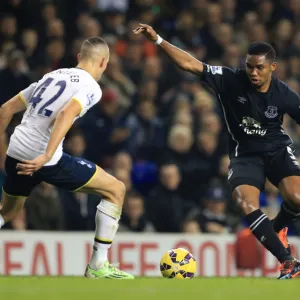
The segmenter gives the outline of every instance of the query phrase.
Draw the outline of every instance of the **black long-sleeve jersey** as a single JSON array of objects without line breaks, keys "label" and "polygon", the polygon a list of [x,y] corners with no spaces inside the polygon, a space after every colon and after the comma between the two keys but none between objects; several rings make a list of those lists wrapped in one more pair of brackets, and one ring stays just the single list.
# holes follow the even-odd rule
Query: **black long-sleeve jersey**
[{"label": "black long-sleeve jersey", "polygon": [[272,77],[271,83],[268,92],[264,93],[258,91],[252,86],[245,70],[231,68],[219,66],[211,66],[204,64],[204,69],[201,78],[201,80],[209,85],[216,93],[222,109],[230,138],[229,141],[229,151],[230,157],[236,157],[251,153],[272,152],[288,145],[292,145],[292,141],[282,128],[283,116],[286,113],[300,125],[300,96],[279,79]]}]

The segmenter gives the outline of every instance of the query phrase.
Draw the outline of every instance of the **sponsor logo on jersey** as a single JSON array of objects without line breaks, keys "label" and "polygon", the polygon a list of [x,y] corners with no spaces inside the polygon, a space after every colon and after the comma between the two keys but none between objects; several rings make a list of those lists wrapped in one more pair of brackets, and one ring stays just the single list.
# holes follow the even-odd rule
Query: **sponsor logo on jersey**
[{"label": "sponsor logo on jersey", "polygon": [[265,112],[265,116],[268,118],[275,118],[278,114],[278,108],[274,106],[268,106],[266,111]]},{"label": "sponsor logo on jersey", "polygon": [[87,95],[88,101],[88,106],[92,104],[94,101],[94,93],[93,92],[89,92]]},{"label": "sponsor logo on jersey", "polygon": [[82,165],[86,165],[88,168],[92,168],[92,165],[82,160],[77,160],[78,163]]},{"label": "sponsor logo on jersey", "polygon": [[247,101],[248,100],[244,97],[240,96],[237,98],[237,101],[243,104],[245,104]]},{"label": "sponsor logo on jersey", "polygon": [[261,126],[260,122],[250,117],[246,117],[245,115],[242,120],[242,124],[238,125],[241,127],[243,127],[244,132],[249,135],[254,135],[263,136],[265,135],[267,131],[266,129],[262,129]]},{"label": "sponsor logo on jersey", "polygon": [[215,74],[219,74],[222,75],[223,71],[221,66],[208,66],[208,72],[211,71],[211,73],[215,75]]}]

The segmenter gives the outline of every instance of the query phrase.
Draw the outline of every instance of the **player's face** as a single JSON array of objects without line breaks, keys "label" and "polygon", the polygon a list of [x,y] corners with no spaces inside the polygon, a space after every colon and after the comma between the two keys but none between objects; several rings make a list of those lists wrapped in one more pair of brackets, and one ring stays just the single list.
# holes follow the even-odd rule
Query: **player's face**
[{"label": "player's face", "polygon": [[272,73],[276,68],[276,63],[270,63],[266,58],[264,55],[247,55],[246,62],[246,70],[250,80],[253,86],[257,88],[259,88],[263,86],[270,81]]}]

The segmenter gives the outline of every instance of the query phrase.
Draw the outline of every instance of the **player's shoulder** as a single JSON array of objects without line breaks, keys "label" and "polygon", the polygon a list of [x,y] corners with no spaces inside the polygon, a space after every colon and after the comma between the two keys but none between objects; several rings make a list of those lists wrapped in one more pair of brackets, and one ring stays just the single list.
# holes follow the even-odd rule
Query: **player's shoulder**
[{"label": "player's shoulder", "polygon": [[274,87],[278,93],[283,94],[287,97],[291,96],[292,97],[299,97],[299,96],[296,91],[293,90],[288,84],[281,80],[276,77],[273,77],[274,85]]},{"label": "player's shoulder", "polygon": [[209,73],[213,75],[215,75],[220,74],[218,75],[223,75],[224,72],[228,72],[235,73],[235,70],[230,68],[226,66],[222,66],[212,65],[204,63],[203,62],[204,71],[205,73]]},{"label": "player's shoulder", "polygon": [[237,77],[246,78],[247,75],[245,70],[243,69],[238,68],[234,68],[227,66],[218,66],[206,64],[204,64],[205,69],[204,70],[208,73],[210,73],[214,75],[218,74],[223,75],[229,75]]}]

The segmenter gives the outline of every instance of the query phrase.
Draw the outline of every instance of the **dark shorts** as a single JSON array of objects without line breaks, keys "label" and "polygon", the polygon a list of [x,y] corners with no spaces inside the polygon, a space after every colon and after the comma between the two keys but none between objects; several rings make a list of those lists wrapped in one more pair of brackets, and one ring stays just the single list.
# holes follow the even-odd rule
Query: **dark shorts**
[{"label": "dark shorts", "polygon": [[56,165],[43,167],[32,176],[18,175],[17,172],[16,166],[20,161],[17,160],[8,156],[6,157],[5,166],[6,177],[4,182],[3,189],[4,193],[13,196],[23,196],[28,197],[35,186],[42,182],[46,182],[60,188],[63,188],[72,191],[78,190],[87,184],[96,172],[96,165],[93,163],[84,159],[75,157],[64,153]]},{"label": "dark shorts", "polygon": [[300,168],[291,148],[289,146],[273,152],[265,154],[249,156],[237,157],[232,158],[230,163],[228,177],[228,183],[232,192],[237,186],[245,184],[257,187],[261,192],[264,188],[266,178],[268,178],[271,183],[277,187],[283,178],[290,176],[300,176]]}]

